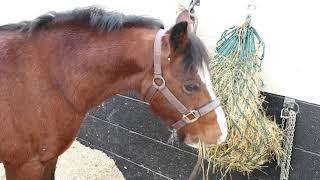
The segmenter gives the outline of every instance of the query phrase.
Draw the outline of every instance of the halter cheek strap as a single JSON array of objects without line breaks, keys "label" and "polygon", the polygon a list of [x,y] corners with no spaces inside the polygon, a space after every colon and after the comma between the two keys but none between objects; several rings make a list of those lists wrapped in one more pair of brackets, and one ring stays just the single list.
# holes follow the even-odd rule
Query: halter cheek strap
[{"label": "halter cheek strap", "polygon": [[181,114],[182,116],[180,120],[179,120],[170,126],[177,130],[178,130],[188,124],[192,123],[196,121],[201,117],[212,111],[221,105],[218,99],[213,100],[205,105],[201,107],[198,109],[190,110],[183,105],[172,93],[168,88],[166,85],[165,80],[162,75],[161,64],[161,39],[164,34],[165,34],[165,30],[161,29],[157,32],[154,43],[154,76],[152,85],[149,88],[145,97],[145,101],[149,102],[150,103],[153,97],[157,91],[161,92],[164,97],[168,100],[170,104],[176,108]]}]

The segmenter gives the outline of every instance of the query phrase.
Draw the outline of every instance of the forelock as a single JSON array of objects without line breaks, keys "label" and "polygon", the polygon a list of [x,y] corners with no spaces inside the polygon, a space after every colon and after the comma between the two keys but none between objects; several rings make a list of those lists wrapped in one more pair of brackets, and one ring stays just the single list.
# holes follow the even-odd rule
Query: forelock
[{"label": "forelock", "polygon": [[200,39],[199,37],[192,33],[190,33],[188,42],[184,51],[183,59],[182,62],[185,70],[188,71],[198,71],[196,70],[203,67],[203,63],[208,64],[209,60],[209,57],[208,52],[204,44]]}]

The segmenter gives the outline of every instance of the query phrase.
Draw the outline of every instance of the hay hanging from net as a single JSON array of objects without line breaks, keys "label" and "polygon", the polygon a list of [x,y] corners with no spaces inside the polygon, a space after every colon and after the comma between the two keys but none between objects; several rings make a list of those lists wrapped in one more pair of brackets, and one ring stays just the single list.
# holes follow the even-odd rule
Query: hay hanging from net
[{"label": "hay hanging from net", "polygon": [[224,174],[234,170],[248,174],[255,169],[261,169],[265,163],[275,157],[279,162],[283,155],[283,150],[281,146],[283,135],[282,131],[274,121],[267,117],[262,106],[265,97],[260,92],[263,83],[260,77],[261,65],[261,61],[264,55],[264,44],[256,31],[250,24],[250,17],[246,21],[241,27],[233,27],[225,31],[217,44],[216,51],[212,61],[210,62],[209,67],[213,83],[214,90],[221,102],[227,118],[229,131],[227,141],[221,145],[210,148],[201,149],[203,157],[209,161],[209,165],[214,171],[219,170]]}]

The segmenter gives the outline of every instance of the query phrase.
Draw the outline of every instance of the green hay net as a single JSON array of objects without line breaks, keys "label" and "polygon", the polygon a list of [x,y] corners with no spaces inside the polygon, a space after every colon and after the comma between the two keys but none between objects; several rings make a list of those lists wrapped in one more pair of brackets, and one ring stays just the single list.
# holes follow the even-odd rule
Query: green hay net
[{"label": "green hay net", "polygon": [[261,169],[265,163],[275,157],[279,162],[283,155],[283,150],[281,144],[283,136],[282,129],[277,126],[276,122],[267,117],[263,108],[264,97],[260,92],[263,83],[260,77],[261,65],[261,61],[264,55],[264,44],[257,32],[250,24],[250,17],[248,17],[243,25],[238,27],[235,26],[225,31],[217,44],[216,50],[212,60],[209,65],[211,75],[215,92],[220,99],[227,118],[229,132],[227,141],[221,145],[210,148],[203,148],[199,151],[209,162],[209,166],[214,171],[219,170],[224,174],[231,171],[238,171],[248,175],[253,169]]}]

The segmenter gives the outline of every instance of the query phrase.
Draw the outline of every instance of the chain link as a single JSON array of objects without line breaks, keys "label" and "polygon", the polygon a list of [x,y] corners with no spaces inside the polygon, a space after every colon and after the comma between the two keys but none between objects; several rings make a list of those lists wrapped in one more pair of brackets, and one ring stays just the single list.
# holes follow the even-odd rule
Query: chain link
[{"label": "chain link", "polygon": [[167,139],[167,144],[168,144],[172,145],[177,144],[178,140],[178,137],[176,129],[170,129],[168,130],[172,133],[171,134],[168,140]]},{"label": "chain link", "polygon": [[[281,127],[284,131],[284,136],[283,145],[285,153],[284,152],[285,155],[281,163],[280,162],[281,171],[280,176],[280,180],[287,180],[289,179],[290,167],[291,158],[293,142],[294,134],[295,130],[296,116],[297,112],[287,107],[285,107],[281,110],[281,114],[280,116],[282,119]],[[296,103],[294,104],[298,106]]]}]

